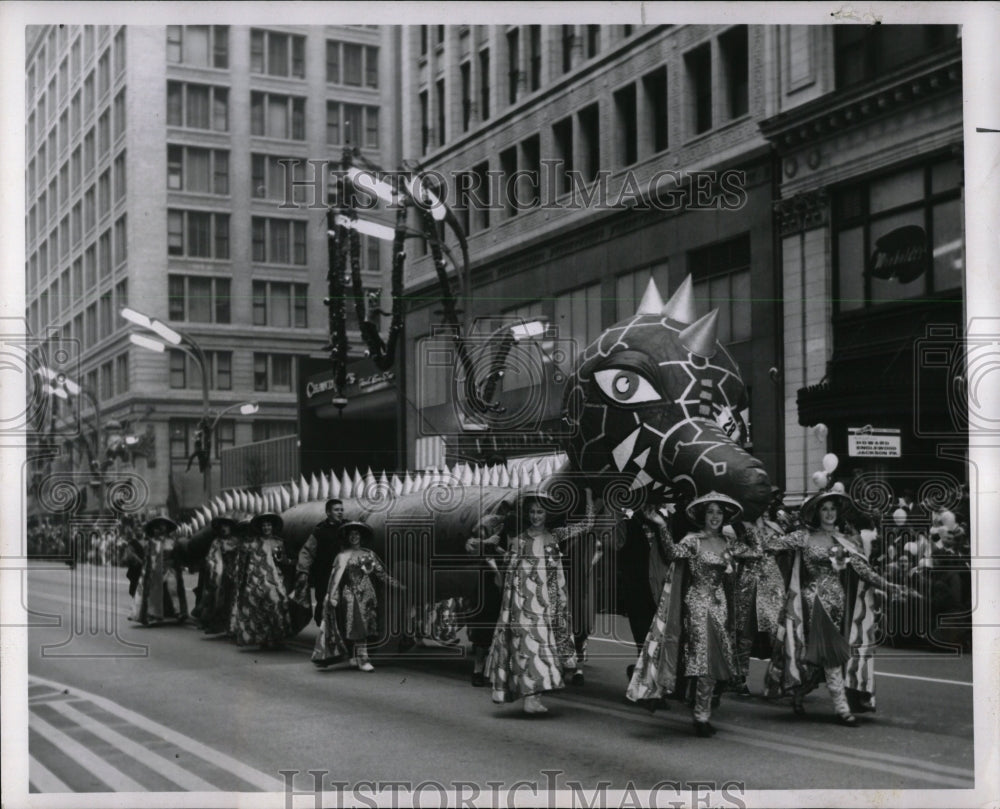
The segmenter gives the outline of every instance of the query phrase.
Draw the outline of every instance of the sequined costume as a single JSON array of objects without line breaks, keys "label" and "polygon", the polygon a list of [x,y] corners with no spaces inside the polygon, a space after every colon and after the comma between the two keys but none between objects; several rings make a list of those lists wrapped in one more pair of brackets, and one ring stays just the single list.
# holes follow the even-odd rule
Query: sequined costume
[{"label": "sequined costume", "polygon": [[213,634],[228,632],[231,615],[236,595],[237,560],[240,542],[236,536],[215,537],[209,548],[205,561],[206,579],[200,606],[199,621],[203,630],[208,633]]},{"label": "sequined costume", "polygon": [[150,536],[146,538],[141,570],[133,600],[133,608],[129,618],[144,625],[160,622],[167,618],[173,618],[183,622],[188,616],[186,593],[180,566],[174,555],[175,542],[172,537],[159,538]]},{"label": "sequined costume", "polygon": [[[373,581],[399,586],[395,578],[388,574],[376,553],[368,548],[355,551],[345,551],[335,560],[323,605],[321,621],[311,660],[320,664],[332,663],[348,654],[354,642],[363,643],[378,637],[380,633],[377,592]],[[338,568],[343,564],[344,568],[337,584]],[[339,599],[337,604],[332,603],[334,598]]]},{"label": "sequined costume", "polygon": [[[874,685],[873,654],[879,611],[876,604],[877,590],[885,590],[890,586],[886,580],[872,570],[857,538],[837,533],[831,535],[835,543],[832,548],[811,544],[807,531],[797,531],[782,538],[773,534],[766,539],[771,548],[793,549],[795,553],[784,607],[781,611],[773,655],[765,676],[766,694],[772,697],[790,694],[797,703],[825,679],[838,713],[843,716],[850,714],[845,688],[855,692],[868,710],[874,710]],[[849,599],[842,582],[839,567],[855,572],[858,580],[854,599]]]},{"label": "sequined costume", "polygon": [[232,625],[238,646],[257,645],[266,647],[280,643],[294,634],[282,567],[286,561],[284,544],[281,539],[273,536],[269,538],[252,537],[240,551],[245,555],[241,561]]},{"label": "sequined costume", "polygon": [[486,677],[492,684],[494,703],[511,702],[523,697],[564,687],[563,669],[575,667],[577,663],[565,577],[559,544],[579,536],[590,529],[593,523],[593,510],[589,506],[585,520],[571,526],[541,532],[534,537],[526,532],[518,535],[509,543],[500,612],[485,668]]},{"label": "sequined costume", "polygon": [[779,525],[762,517],[753,524],[745,524],[745,532],[732,543],[732,552],[736,565],[734,592],[734,623],[738,669],[742,678],[747,675],[751,655],[766,658],[770,653],[784,599],[785,589],[784,579],[775,557],[775,548],[766,540],[771,534],[784,535]]}]

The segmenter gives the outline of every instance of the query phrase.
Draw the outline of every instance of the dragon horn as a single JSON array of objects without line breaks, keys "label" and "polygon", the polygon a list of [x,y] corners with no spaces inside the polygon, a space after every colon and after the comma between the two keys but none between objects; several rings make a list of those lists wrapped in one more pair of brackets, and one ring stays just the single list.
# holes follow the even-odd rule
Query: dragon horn
[{"label": "dragon horn", "polygon": [[706,359],[715,356],[716,350],[718,310],[714,309],[679,333],[678,340],[691,353]]},{"label": "dragon horn", "polygon": [[689,274],[662,308],[661,314],[666,317],[682,324],[692,324],[697,318],[697,314],[694,301],[692,280]]},{"label": "dragon horn", "polygon": [[660,293],[654,280],[650,278],[635,315],[653,315],[660,314],[664,306]]}]

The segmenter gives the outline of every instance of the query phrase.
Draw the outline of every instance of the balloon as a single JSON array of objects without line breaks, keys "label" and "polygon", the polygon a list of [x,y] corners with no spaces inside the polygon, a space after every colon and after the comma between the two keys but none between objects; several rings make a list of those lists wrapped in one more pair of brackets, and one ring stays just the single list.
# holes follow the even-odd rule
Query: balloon
[{"label": "balloon", "polygon": [[833,453],[827,453],[822,460],[822,465],[825,472],[830,473],[835,471],[839,463],[839,459],[837,455]]},{"label": "balloon", "polygon": [[915,558],[917,554],[917,544],[912,541],[905,543],[904,548],[903,548],[905,552]]},{"label": "balloon", "polygon": [[828,433],[828,427],[823,423],[817,423],[813,428],[813,432],[817,439],[824,442],[827,437]]},{"label": "balloon", "polygon": [[956,518],[953,512],[949,511],[946,511],[941,514],[941,523],[949,530],[955,527],[956,523]]},{"label": "balloon", "polygon": [[812,478],[811,478],[814,485],[821,489],[826,487],[828,481],[828,477],[826,473],[822,471],[813,472]]},{"label": "balloon", "polygon": [[831,490],[840,494],[844,494],[846,490],[843,483],[838,481],[834,483]]},{"label": "balloon", "polygon": [[893,513],[893,520],[897,526],[902,526],[906,523],[908,515],[907,511],[902,508],[897,508]]}]

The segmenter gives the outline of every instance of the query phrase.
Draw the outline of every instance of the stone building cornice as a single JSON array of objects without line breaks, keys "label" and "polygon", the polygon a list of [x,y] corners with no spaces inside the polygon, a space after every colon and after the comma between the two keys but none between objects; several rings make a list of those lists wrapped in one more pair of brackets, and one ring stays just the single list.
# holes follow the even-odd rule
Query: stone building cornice
[{"label": "stone building cornice", "polygon": [[903,109],[944,93],[961,91],[962,73],[961,47],[960,42],[915,65],[907,66],[861,86],[827,94],[803,105],[778,114],[760,122],[760,128],[764,137],[774,145],[778,153],[783,154],[824,140],[887,115],[897,114]]}]

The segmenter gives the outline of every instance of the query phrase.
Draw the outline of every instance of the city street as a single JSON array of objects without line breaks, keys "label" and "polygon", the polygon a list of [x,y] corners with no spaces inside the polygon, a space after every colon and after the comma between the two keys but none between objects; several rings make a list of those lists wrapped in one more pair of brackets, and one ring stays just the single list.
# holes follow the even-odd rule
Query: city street
[{"label": "city street", "polygon": [[[471,662],[440,648],[418,648],[401,657],[392,646],[372,656],[376,671],[366,674],[338,666],[320,672],[308,662],[316,627],[312,625],[281,650],[264,652],[205,637],[190,624],[143,628],[128,622],[127,583],[122,569],[81,566],[75,572],[53,563],[27,572],[28,602],[35,626],[29,630],[30,781],[32,791],[281,791],[285,783],[282,771],[297,771],[295,790],[312,789],[310,770],[326,771],[323,782],[437,782],[452,790],[456,782],[475,782],[486,794],[492,781],[510,790],[518,780],[546,787],[596,789],[605,780],[615,788],[648,789],[663,781],[741,782],[748,789],[919,789],[964,788],[973,786],[973,699],[971,659],[887,649],[878,654],[878,713],[863,715],[858,730],[838,726],[824,688],[806,700],[807,717],[795,718],[788,705],[726,696],[713,718],[719,734],[713,739],[696,739],[684,704],[651,715],[625,701],[625,667],[633,658],[628,644],[607,637],[591,639],[585,684],[547,696],[548,716],[526,717],[517,705],[493,706],[488,691],[469,685]],[[759,692],[764,663],[754,662],[751,686]]]}]

